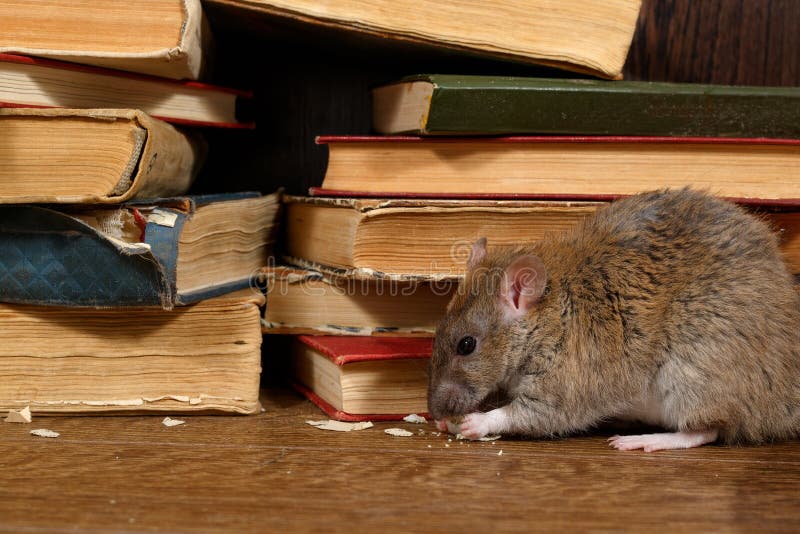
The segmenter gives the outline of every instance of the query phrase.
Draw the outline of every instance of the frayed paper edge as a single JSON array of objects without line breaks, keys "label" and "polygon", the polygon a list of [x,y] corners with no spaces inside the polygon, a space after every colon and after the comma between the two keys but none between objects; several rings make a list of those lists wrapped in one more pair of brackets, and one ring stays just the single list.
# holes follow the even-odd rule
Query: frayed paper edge
[{"label": "frayed paper edge", "polygon": [[398,437],[410,437],[414,435],[413,433],[407,430],[402,429],[398,428],[390,428],[383,431],[387,434]]},{"label": "frayed paper edge", "polygon": [[322,430],[336,431],[341,432],[347,432],[357,430],[363,430],[374,426],[370,421],[351,423],[333,420],[321,421],[315,421],[307,420],[306,424],[313,426]]},{"label": "frayed paper edge", "polygon": [[9,410],[8,414],[4,421],[8,423],[21,423],[26,424],[32,422],[32,417],[30,409],[31,407],[27,406],[21,410]]},{"label": "frayed paper edge", "polygon": [[186,423],[186,421],[177,419],[173,419],[169,417],[165,417],[162,421],[162,424],[167,427],[172,427],[182,425]]},{"label": "frayed paper edge", "polygon": [[410,414],[405,417],[402,419],[406,422],[414,424],[424,424],[427,422],[426,418],[417,414]]},{"label": "frayed paper edge", "polygon": [[60,436],[60,433],[47,429],[36,429],[29,431],[31,435],[48,438],[56,438]]}]

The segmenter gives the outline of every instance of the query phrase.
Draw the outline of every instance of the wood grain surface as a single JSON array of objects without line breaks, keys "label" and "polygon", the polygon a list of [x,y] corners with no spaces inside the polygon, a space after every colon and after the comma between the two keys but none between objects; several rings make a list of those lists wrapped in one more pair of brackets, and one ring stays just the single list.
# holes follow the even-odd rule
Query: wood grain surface
[{"label": "wood grain surface", "polygon": [[[287,389],[271,388],[263,391],[264,414],[253,416],[185,416],[186,425],[168,428],[161,424],[162,417],[35,417],[31,425],[0,423],[0,530],[14,532],[65,531],[90,532],[145,532],[366,531],[379,528],[395,531],[451,531],[610,530],[672,529],[714,531],[793,530],[800,519],[800,442],[737,448],[710,446],[692,450],[656,453],[620,452],[607,448],[608,430],[556,441],[499,440],[493,443],[461,442],[436,433],[432,424],[382,423],[371,429],[348,433],[325,432],[305,424],[306,419],[326,419],[314,406]],[[31,428],[48,428],[62,433],[54,439],[30,436]],[[405,439],[383,433],[389,427],[407,428],[416,434]]]}]

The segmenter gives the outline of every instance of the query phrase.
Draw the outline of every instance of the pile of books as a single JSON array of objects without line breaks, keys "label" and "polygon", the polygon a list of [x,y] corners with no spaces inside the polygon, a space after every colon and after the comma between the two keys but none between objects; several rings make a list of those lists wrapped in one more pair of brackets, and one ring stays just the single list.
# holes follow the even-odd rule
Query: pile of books
[{"label": "pile of books", "polygon": [[[425,409],[426,367],[421,353],[431,348],[405,336],[418,332],[429,336],[452,293],[433,290],[448,281],[455,292],[473,241],[486,236],[489,246],[524,245],[570,228],[614,198],[656,189],[690,187],[707,190],[756,210],[781,231],[784,256],[796,271],[800,266],[800,126],[800,91],[796,88],[763,88],[592,80],[440,75],[415,75],[373,90],[373,136],[322,136],[317,142],[328,147],[329,163],[321,187],[312,188],[308,197],[286,197],[287,262],[311,271],[276,274],[275,292],[268,295],[268,331],[331,334],[327,337],[298,337],[293,362],[294,381],[327,412],[337,418],[390,418]],[[414,291],[378,295],[373,285],[356,285],[363,280],[385,285],[387,281],[417,284]],[[294,302],[285,296],[301,290],[280,290],[301,280],[314,280]],[[342,285],[359,289],[353,294],[334,290]],[[314,314],[304,311],[313,302]],[[407,380],[414,369],[416,382]],[[282,304],[270,310],[272,300]]]},{"label": "pile of books", "polygon": [[[427,365],[435,329],[464,274],[472,243],[485,236],[490,246],[523,245],[569,229],[617,197],[665,187],[699,187],[757,210],[781,231],[784,254],[796,271],[800,269],[800,90],[619,81],[637,21],[641,0],[588,0],[504,2],[339,1],[321,8],[314,0],[206,0],[204,6],[219,13],[236,10],[240,22],[255,11],[275,18],[283,30],[306,26],[325,32],[349,32],[365,40],[403,42],[561,68],[599,79],[524,78],[444,74],[413,75],[373,89],[373,135],[318,137],[330,156],[324,181],[305,196],[247,193],[194,196],[191,189],[207,148],[200,128],[251,128],[237,105],[253,94],[202,83],[211,39],[199,0],[167,0],[146,5],[108,0],[75,0],[67,10],[61,2],[17,3],[3,14],[4,29],[0,41],[0,402],[0,410],[29,406],[35,412],[206,411],[257,412],[262,333],[292,336],[291,375],[298,388],[338,419],[392,419],[426,411]],[[278,218],[285,220],[285,247],[280,266],[273,261]],[[266,299],[250,285],[268,280]]]},{"label": "pile of books", "polygon": [[199,0],[174,0],[143,7],[103,0],[77,3],[68,9],[40,3],[18,3],[5,14],[0,50],[0,254],[0,410],[29,408],[34,414],[151,411],[188,412],[211,411],[257,413],[261,362],[261,310],[263,295],[250,289],[251,275],[270,262],[280,209],[278,194],[241,193],[200,196],[186,195],[203,163],[205,143],[197,126],[246,128],[252,125],[235,117],[236,102],[249,94],[199,83],[210,40]]}]

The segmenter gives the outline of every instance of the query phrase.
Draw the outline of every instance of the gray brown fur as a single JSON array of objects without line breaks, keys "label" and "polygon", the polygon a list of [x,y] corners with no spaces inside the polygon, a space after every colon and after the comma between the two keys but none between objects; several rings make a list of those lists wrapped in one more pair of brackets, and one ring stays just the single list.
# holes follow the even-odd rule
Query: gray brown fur
[{"label": "gray brown fur", "polygon": [[[430,372],[429,411],[438,420],[508,404],[512,408],[509,432],[533,437],[563,435],[618,417],[641,418],[676,431],[718,429],[724,442],[760,442],[797,436],[800,422],[800,300],[779,250],[777,237],[766,224],[738,206],[689,189],[646,193],[617,201],[597,213],[574,231],[522,248],[491,251],[468,275],[437,330]],[[520,320],[507,321],[498,307],[499,277],[484,274],[502,272],[514,259],[527,253],[539,256],[547,272],[547,285],[540,301]],[[455,353],[457,341],[468,334],[479,340],[474,353],[464,357]],[[656,417],[633,410],[644,398],[655,399],[662,409]]]}]

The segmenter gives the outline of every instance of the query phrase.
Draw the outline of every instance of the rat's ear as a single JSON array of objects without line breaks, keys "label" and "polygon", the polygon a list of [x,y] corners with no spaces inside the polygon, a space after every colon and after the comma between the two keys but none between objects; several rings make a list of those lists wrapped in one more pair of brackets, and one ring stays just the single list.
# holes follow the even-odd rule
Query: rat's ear
[{"label": "rat's ear", "polygon": [[487,240],[486,237],[481,237],[474,242],[471,248],[467,261],[467,268],[470,270],[474,269],[485,257],[487,252],[486,248],[487,244]]},{"label": "rat's ear", "polygon": [[500,296],[502,306],[511,317],[515,319],[523,316],[542,298],[547,282],[547,275],[545,267],[540,259],[532,254],[527,254],[517,258],[506,268],[503,279]]}]

